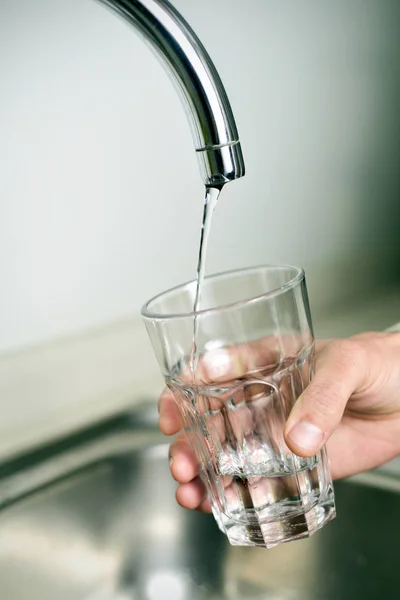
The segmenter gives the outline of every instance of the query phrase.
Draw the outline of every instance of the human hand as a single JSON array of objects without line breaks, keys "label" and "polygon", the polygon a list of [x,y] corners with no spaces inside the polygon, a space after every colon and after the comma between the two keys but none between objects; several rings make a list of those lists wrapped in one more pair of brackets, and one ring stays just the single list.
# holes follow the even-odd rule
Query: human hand
[{"label": "human hand", "polygon": [[[318,341],[314,377],[295,404],[285,426],[284,435],[287,446],[296,454],[303,457],[314,456],[326,442],[334,480],[376,467],[400,454],[400,333],[366,333],[342,340]],[[210,506],[204,487],[198,475],[198,463],[181,430],[181,420],[171,392],[167,389],[160,398],[160,430],[167,435],[178,434],[171,446],[171,473],[180,485],[177,490],[177,501],[184,507],[209,512]],[[241,376],[236,370],[246,366],[243,361],[235,360],[236,377]]]}]

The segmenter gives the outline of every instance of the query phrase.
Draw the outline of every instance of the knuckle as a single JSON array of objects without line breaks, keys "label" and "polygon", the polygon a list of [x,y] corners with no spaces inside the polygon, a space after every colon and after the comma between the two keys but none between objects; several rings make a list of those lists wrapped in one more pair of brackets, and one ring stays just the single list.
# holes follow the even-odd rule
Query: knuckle
[{"label": "knuckle", "polygon": [[336,364],[339,372],[340,370],[343,375],[349,372],[359,368],[364,361],[366,352],[365,344],[362,340],[354,338],[349,338],[332,342],[331,349],[332,357]]},{"label": "knuckle", "polygon": [[312,411],[313,415],[318,415],[324,418],[331,418],[337,415],[342,408],[345,402],[340,384],[336,382],[332,383],[331,381],[325,383],[320,381],[318,385],[312,385],[306,390],[305,394],[309,408]]}]

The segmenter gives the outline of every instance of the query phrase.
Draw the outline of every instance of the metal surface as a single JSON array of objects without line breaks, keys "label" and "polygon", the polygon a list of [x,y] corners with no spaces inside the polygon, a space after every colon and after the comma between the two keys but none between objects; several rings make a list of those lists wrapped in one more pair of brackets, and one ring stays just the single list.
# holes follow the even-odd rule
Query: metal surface
[{"label": "metal surface", "polygon": [[399,598],[398,559],[400,480],[380,474],[367,474],[353,481],[336,483],[338,518],[311,539],[280,546],[272,550],[230,547],[211,516],[186,511],[177,506],[174,498],[175,484],[169,475],[166,440],[159,435],[146,412],[115,420],[2,466],[0,470],[0,493],[4,507],[0,512],[0,600],[234,600],[371,600]]},{"label": "metal surface", "polygon": [[162,60],[176,85],[187,109],[201,172],[205,184],[209,186],[219,186],[244,175],[245,169],[238,133],[230,104],[222,82],[212,61],[199,39],[189,25],[167,0],[97,0],[115,11],[138,30]]}]

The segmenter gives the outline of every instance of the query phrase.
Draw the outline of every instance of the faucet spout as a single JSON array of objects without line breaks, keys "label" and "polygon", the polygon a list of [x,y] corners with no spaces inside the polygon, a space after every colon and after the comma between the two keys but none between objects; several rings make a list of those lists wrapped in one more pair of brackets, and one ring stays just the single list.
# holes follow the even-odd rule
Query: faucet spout
[{"label": "faucet spout", "polygon": [[214,65],[204,47],[192,29],[176,9],[166,0],[98,0],[115,11],[134,26],[150,44],[166,67],[177,87],[186,108],[191,125],[193,138],[202,176],[206,186],[221,187],[226,183],[244,175],[245,169],[237,128],[225,89]]}]

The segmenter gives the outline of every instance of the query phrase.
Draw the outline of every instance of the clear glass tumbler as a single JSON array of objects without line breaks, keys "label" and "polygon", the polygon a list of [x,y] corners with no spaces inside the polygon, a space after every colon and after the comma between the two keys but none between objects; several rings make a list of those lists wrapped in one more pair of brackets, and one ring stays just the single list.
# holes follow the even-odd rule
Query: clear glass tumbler
[{"label": "clear glass tumbler", "polygon": [[215,519],[232,544],[267,547],[309,536],[322,527],[335,516],[334,494],[325,448],[313,458],[298,458],[285,444],[283,433],[284,424],[296,400],[310,381],[313,373],[314,341],[304,271],[290,266],[263,266],[220,274],[205,279],[202,292],[201,311],[193,312],[196,285],[194,281],[165,292],[149,301],[143,308],[142,313],[152,344],[167,385],[172,391],[181,416],[184,430],[200,464],[200,475],[206,487]]}]

